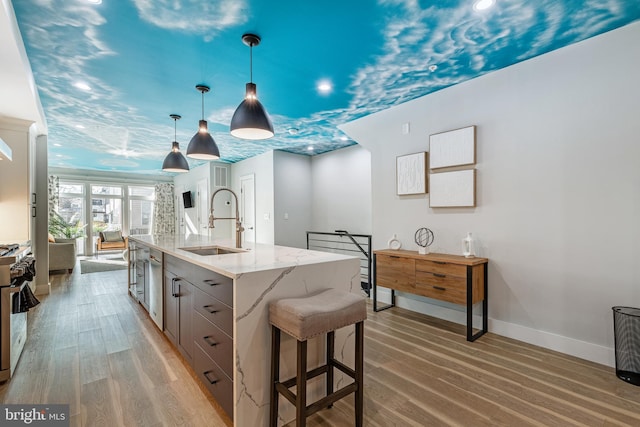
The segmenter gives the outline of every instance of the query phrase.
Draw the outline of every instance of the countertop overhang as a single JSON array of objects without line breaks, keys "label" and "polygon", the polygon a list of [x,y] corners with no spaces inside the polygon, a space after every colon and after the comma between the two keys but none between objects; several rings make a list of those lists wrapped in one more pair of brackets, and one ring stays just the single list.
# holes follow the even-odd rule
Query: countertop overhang
[{"label": "countertop overhang", "polygon": [[303,265],[317,264],[358,258],[351,256],[289,247],[255,243],[243,243],[243,248],[246,252],[217,255],[199,255],[186,251],[180,248],[191,248],[217,246],[235,248],[235,242],[230,239],[214,239],[208,236],[198,235],[192,235],[188,237],[175,235],[158,236],[150,235],[131,235],[128,240],[143,244],[188,262],[235,279],[243,274],[298,266]]}]

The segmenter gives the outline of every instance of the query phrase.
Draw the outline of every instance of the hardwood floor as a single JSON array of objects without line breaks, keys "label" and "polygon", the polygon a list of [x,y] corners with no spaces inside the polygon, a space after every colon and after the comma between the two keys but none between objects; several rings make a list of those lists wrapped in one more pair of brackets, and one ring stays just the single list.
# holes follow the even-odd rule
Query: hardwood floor
[{"label": "hardwood floor", "polygon": [[[462,326],[395,308],[379,313],[370,312],[365,327],[365,426],[605,426],[640,426],[640,389],[616,378],[613,369],[487,333],[474,343],[466,343]],[[219,414],[181,359],[139,306],[126,294],[126,271],[81,274],[78,267],[72,275],[64,274],[52,276],[52,294],[41,299],[42,304],[29,314],[30,337],[13,379],[0,387],[0,397],[3,403],[69,403],[73,426],[226,426],[230,421]],[[309,418],[308,426],[353,426],[353,398],[349,397]]]},{"label": "hardwood floor", "polygon": [[226,426],[231,424],[228,418],[219,414],[181,359],[151,321],[144,310],[127,295],[125,271],[80,274],[80,268],[75,268],[73,274],[52,274],[52,294],[40,298],[41,304],[29,313],[29,337],[14,376],[11,380],[0,387],[0,400],[4,403],[69,403],[72,426]]}]

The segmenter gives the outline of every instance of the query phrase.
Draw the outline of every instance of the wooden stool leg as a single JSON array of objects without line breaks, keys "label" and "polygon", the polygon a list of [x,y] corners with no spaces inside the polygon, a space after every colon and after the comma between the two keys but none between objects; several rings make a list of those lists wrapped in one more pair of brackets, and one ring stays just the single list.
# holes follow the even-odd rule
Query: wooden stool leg
[{"label": "wooden stool leg", "polygon": [[[334,380],[333,361],[334,357],[335,339],[335,331],[331,331],[327,333],[326,352],[326,362],[327,366],[326,381],[326,395],[328,396],[333,393]],[[327,408],[332,408],[333,404],[329,404]]]},{"label": "wooden stool leg", "polygon": [[297,341],[297,367],[296,390],[296,427],[306,427],[306,397],[307,375],[307,341]]},{"label": "wooden stool leg", "polygon": [[276,427],[278,418],[278,410],[279,394],[275,385],[279,382],[280,352],[280,343],[281,333],[279,328],[272,326],[271,364],[271,372],[270,395],[270,427]]},{"label": "wooden stool leg", "polygon": [[355,395],[355,427],[362,427],[363,423],[364,385],[364,365],[363,361],[364,357],[364,322],[358,322],[355,327],[356,331],[355,344],[356,345],[355,352],[355,370],[357,389]]}]

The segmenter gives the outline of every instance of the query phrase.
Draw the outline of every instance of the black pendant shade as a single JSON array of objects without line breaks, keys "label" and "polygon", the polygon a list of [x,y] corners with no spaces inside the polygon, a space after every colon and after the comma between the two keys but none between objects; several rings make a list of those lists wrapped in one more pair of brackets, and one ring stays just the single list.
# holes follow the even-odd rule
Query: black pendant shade
[{"label": "black pendant shade", "polygon": [[233,136],[244,139],[257,140],[270,138],[274,136],[274,130],[272,122],[264,106],[258,101],[256,87],[252,80],[252,50],[253,46],[257,46],[261,40],[259,36],[252,34],[244,34],[242,37],[243,43],[250,47],[250,65],[251,81],[246,84],[246,93],[245,98],[237,108],[232,118],[230,126],[230,132]]},{"label": "black pendant shade", "polygon": [[172,144],[172,149],[170,153],[165,158],[162,166],[162,170],[166,172],[176,172],[180,173],[189,171],[189,166],[187,160],[179,150],[179,144],[177,141],[177,129],[176,131],[177,121],[182,117],[175,114],[169,115],[174,121],[174,140]]},{"label": "black pendant shade", "polygon": [[204,94],[210,90],[209,86],[197,85],[196,89],[202,93],[202,118],[199,122],[199,130],[191,139],[187,148],[187,157],[203,160],[216,160],[220,158],[219,149],[213,138],[208,131],[207,121],[204,118]]}]

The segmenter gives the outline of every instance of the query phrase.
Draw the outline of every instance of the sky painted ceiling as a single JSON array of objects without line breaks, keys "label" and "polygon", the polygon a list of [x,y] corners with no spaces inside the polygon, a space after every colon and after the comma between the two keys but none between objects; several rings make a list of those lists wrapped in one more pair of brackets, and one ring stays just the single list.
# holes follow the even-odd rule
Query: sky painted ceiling
[{"label": "sky painted ceiling", "polygon": [[[473,0],[380,0],[376,1],[224,0],[107,0],[95,5],[86,0],[12,0],[47,119],[50,166],[157,174],[174,138],[174,124],[169,114],[179,114],[177,138],[184,153],[201,117],[201,96],[194,85],[207,84],[213,90],[204,96],[205,115],[224,162],[236,162],[275,148],[302,154],[319,154],[354,144],[336,126],[616,28],[640,19],[640,0],[496,0],[492,8],[476,11]],[[253,49],[253,81],[257,84],[258,96],[273,119],[276,135],[272,139],[260,141],[239,140],[228,133],[232,114],[244,97],[245,83],[249,81],[249,49],[240,39],[248,31],[259,35],[263,42]],[[320,82],[328,82],[332,90],[324,94],[317,89]],[[202,163],[188,160],[192,167]]]}]

